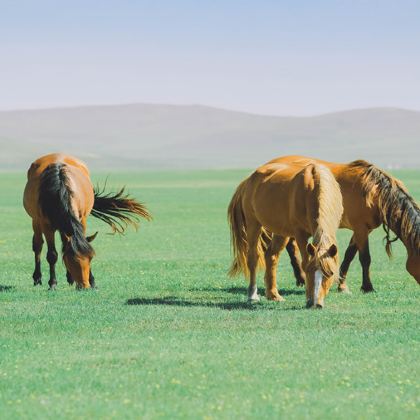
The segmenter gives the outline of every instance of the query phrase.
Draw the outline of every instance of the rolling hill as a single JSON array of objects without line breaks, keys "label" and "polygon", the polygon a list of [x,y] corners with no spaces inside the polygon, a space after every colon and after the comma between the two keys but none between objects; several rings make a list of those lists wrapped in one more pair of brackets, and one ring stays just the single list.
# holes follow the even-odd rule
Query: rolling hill
[{"label": "rolling hill", "polygon": [[285,117],[256,115],[201,106],[132,104],[109,106],[91,106],[34,110],[6,111],[0,112],[0,169],[26,169],[34,158],[53,151],[64,151],[82,158],[93,168],[107,170],[124,169],[221,168],[254,167],[276,156],[288,154],[301,154],[319,157],[329,160],[348,161],[358,158],[364,158],[384,167],[420,167],[420,112],[393,108],[375,108],[345,111],[310,117]]}]

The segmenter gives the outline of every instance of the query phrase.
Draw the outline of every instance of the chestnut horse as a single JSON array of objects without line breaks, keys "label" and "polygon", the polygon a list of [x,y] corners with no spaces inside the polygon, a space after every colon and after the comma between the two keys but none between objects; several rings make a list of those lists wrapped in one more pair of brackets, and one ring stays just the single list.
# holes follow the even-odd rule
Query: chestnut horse
[{"label": "chestnut horse", "polygon": [[[406,269],[416,280],[420,285],[420,209],[401,182],[369,162],[359,160],[346,164],[331,163],[326,161],[299,156],[286,156],[272,160],[270,164],[291,164],[303,167],[309,164],[321,164],[329,168],[340,186],[343,198],[344,212],[340,227],[352,230],[353,234],[340,269],[339,291],[349,291],[346,282],[346,277],[350,264],[358,251],[363,274],[362,291],[369,292],[374,290],[370,278],[370,265],[371,261],[368,237],[371,232],[382,224],[385,230],[386,250],[387,254],[391,257],[391,243],[398,239],[402,241],[407,251]],[[298,249],[291,239],[287,248],[292,258],[292,263],[295,273],[299,273]],[[392,240],[390,230],[397,236]],[[301,282],[301,276],[297,276],[297,281]]]},{"label": "chestnut horse", "polygon": [[[229,273],[232,277],[242,272],[249,277],[248,300],[253,301],[259,300],[256,283],[256,269],[265,266],[265,294],[268,299],[279,301],[284,299],[277,290],[276,279],[276,268],[280,252],[284,249],[290,237],[296,238],[303,260],[303,267],[307,276],[306,289],[307,307],[323,307],[325,298],[332,283],[338,276],[338,260],[336,240],[336,234],[342,215],[342,199],[339,186],[332,174],[326,167],[316,164],[310,164],[305,167],[274,163],[268,163],[259,168],[239,185],[230,203],[228,210],[234,259]],[[265,232],[274,233],[271,243],[267,248],[264,242]],[[312,235],[313,243],[307,243]]]},{"label": "chestnut horse", "polygon": [[55,266],[57,259],[57,252],[55,246],[55,232],[59,231],[62,241],[63,260],[67,270],[67,279],[70,285],[76,282],[78,288],[87,288],[96,286],[90,267],[94,252],[90,243],[97,235],[86,237],[86,220],[89,214],[102,220],[109,224],[114,232],[123,233],[127,224],[138,227],[138,216],[150,220],[151,216],[145,207],[135,200],[124,194],[124,187],[117,194],[106,194],[102,191],[93,188],[88,170],[85,164],[76,158],[62,154],[51,154],[42,157],[33,162],[28,171],[23,200],[25,209],[32,219],[33,233],[33,250],[35,254],[35,270],[33,274],[34,285],[42,284],[41,266],[40,259],[44,236],[48,245],[47,259],[50,269],[49,285],[52,290],[57,285],[55,270]]}]

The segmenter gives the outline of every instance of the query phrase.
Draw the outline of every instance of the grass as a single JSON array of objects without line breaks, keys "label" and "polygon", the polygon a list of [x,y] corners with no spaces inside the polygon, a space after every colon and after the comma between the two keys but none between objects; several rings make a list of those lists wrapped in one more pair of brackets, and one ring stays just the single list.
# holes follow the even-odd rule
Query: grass
[{"label": "grass", "polygon": [[[109,187],[127,184],[131,193],[146,203],[154,216],[154,222],[143,224],[138,233],[130,232],[124,237],[110,236],[106,225],[90,219],[89,232],[101,231],[93,244],[97,252],[93,265],[99,291],[78,292],[67,285],[62,264],[58,264],[58,290],[47,292],[47,263],[43,263],[44,285],[35,289],[32,285],[33,257],[31,249],[31,224],[20,203],[25,174],[2,173],[0,179],[0,412],[2,418],[231,418],[419,418],[419,287],[405,270],[405,250],[401,244],[394,245],[395,257],[388,261],[382,243],[383,232],[378,229],[371,237],[372,279],[377,292],[366,296],[360,292],[361,271],[357,260],[351,267],[348,279],[353,295],[329,293],[324,311],[305,310],[304,290],[296,288],[286,253],[280,264],[280,287],[287,300],[283,304],[262,300],[260,304],[248,305],[245,299],[246,282],[242,279],[228,280],[226,273],[230,260],[229,235],[226,219],[226,208],[234,189],[247,171],[203,171],[193,172],[116,174],[109,177]],[[420,198],[420,172],[396,172],[416,198]],[[341,254],[350,236],[350,232],[339,231]]]}]

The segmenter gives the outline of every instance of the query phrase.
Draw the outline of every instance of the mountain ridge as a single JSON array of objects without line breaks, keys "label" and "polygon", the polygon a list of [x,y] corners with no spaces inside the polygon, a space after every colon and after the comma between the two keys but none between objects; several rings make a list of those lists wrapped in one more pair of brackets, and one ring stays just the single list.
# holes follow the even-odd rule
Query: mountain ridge
[{"label": "mountain ridge", "polygon": [[349,161],[360,157],[384,167],[420,167],[420,111],[393,107],[377,107],[346,110],[311,116],[280,116],[255,114],[201,105],[185,105],[136,103],[116,105],[94,105],[23,110],[0,111],[0,169],[25,169],[31,161],[43,154],[58,150],[73,154],[87,161],[90,166],[101,169],[136,169],[139,163],[144,169],[179,168],[222,168],[254,167],[276,156],[291,154],[303,154],[335,161]]}]

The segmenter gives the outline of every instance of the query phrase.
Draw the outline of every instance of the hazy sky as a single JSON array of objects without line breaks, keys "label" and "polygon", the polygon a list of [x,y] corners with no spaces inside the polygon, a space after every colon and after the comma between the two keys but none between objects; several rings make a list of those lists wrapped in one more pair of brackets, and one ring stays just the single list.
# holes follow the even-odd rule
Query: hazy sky
[{"label": "hazy sky", "polygon": [[69,105],[144,102],[184,104],[202,104],[259,113],[290,115],[314,114],[343,109],[376,106],[394,106],[420,110],[420,0],[288,0],[202,0],[132,1],[124,0],[53,0],[0,0],[0,109],[36,108]]}]

